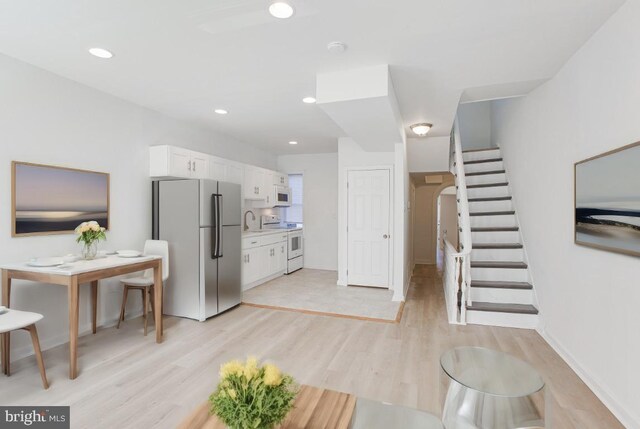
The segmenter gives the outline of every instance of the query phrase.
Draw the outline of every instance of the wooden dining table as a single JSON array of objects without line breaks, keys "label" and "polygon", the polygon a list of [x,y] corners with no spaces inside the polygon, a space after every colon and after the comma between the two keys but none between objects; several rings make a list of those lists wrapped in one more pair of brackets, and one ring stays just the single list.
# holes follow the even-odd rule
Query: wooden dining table
[{"label": "wooden dining table", "polygon": [[[55,267],[35,267],[25,263],[18,263],[0,264],[2,275],[2,305],[10,307],[12,280],[23,280],[41,283],[45,285],[57,285],[66,286],[68,299],[69,333],[69,379],[75,379],[78,374],[78,333],[79,311],[79,289],[81,284],[91,284],[91,294],[92,331],[95,335],[97,328],[97,303],[99,280],[142,271],[152,268],[154,279],[154,306],[156,333],[156,342],[160,344],[163,340],[162,309],[163,298],[162,275],[162,258],[158,256],[143,256],[135,258],[123,258],[116,256],[105,256],[90,260],[82,260]],[[10,334],[5,334],[2,344],[2,360],[4,372],[5,359],[9,360],[10,350]],[[16,282],[15,285],[24,284]]]}]

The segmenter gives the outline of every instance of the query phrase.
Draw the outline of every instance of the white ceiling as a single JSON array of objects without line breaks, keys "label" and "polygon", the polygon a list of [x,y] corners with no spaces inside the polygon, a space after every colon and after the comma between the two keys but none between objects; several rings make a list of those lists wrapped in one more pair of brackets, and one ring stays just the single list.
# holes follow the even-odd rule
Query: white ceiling
[{"label": "white ceiling", "polygon": [[[495,87],[500,97],[511,84],[520,91],[536,85],[517,85],[521,82],[541,82],[553,76],[564,63],[625,0],[393,0],[291,0],[297,12],[290,20],[276,20],[267,13],[269,0],[39,0],[0,0],[0,52],[98,89],[173,116],[207,126],[278,154],[336,151],[338,137],[344,134],[318,106],[302,104],[302,97],[315,94],[315,74],[388,63],[405,125],[426,121],[434,124],[433,135],[448,135],[461,93],[468,88],[489,99]],[[103,61],[87,54],[88,47],[104,47],[116,53],[113,59]],[[348,44],[348,51],[338,56],[326,52],[326,44],[337,39]],[[227,116],[215,115],[212,109],[220,107],[230,110]],[[296,146],[287,145],[289,139],[301,142]]]}]

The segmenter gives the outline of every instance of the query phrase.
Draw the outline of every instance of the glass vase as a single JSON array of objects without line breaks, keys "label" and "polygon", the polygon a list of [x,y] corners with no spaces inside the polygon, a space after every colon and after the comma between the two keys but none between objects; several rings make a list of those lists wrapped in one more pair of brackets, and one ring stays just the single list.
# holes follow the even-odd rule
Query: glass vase
[{"label": "glass vase", "polygon": [[94,241],[89,243],[84,243],[82,250],[82,258],[85,260],[94,260],[97,254],[97,241]]}]

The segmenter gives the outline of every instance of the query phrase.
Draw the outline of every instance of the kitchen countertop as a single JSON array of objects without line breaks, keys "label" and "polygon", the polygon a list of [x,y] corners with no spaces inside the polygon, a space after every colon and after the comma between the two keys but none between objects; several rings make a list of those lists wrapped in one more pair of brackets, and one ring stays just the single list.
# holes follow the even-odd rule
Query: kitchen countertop
[{"label": "kitchen countertop", "polygon": [[284,233],[292,231],[302,230],[302,227],[291,227],[293,228],[269,229],[257,230],[253,230],[243,231],[242,237],[245,238],[264,236],[275,234]]},{"label": "kitchen countertop", "polygon": [[250,231],[243,231],[242,236],[243,238],[247,238],[265,236],[276,234],[280,234],[285,233],[288,231],[286,230],[260,230],[254,231],[248,230]]}]

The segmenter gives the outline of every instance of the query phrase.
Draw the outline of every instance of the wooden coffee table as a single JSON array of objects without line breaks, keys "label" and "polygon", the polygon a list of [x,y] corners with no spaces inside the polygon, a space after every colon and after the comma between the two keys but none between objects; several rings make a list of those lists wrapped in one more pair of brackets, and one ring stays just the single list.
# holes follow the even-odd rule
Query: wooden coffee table
[{"label": "wooden coffee table", "polygon": [[[443,429],[440,420],[431,414],[421,411],[357,398],[353,395],[330,390],[303,385],[295,401],[294,408],[279,429],[306,429],[323,428],[348,429],[388,429],[394,427],[401,427],[405,429]],[[209,402],[204,402],[187,417],[180,425],[179,429],[226,429],[226,427],[217,417],[209,415]]]},{"label": "wooden coffee table", "polygon": [[[356,397],[349,394],[303,385],[294,403],[294,408],[280,428],[288,428],[323,427],[341,429],[348,429],[356,402]],[[226,429],[226,425],[215,416],[209,416],[209,401],[202,404],[185,419],[179,427],[181,429]]]}]

